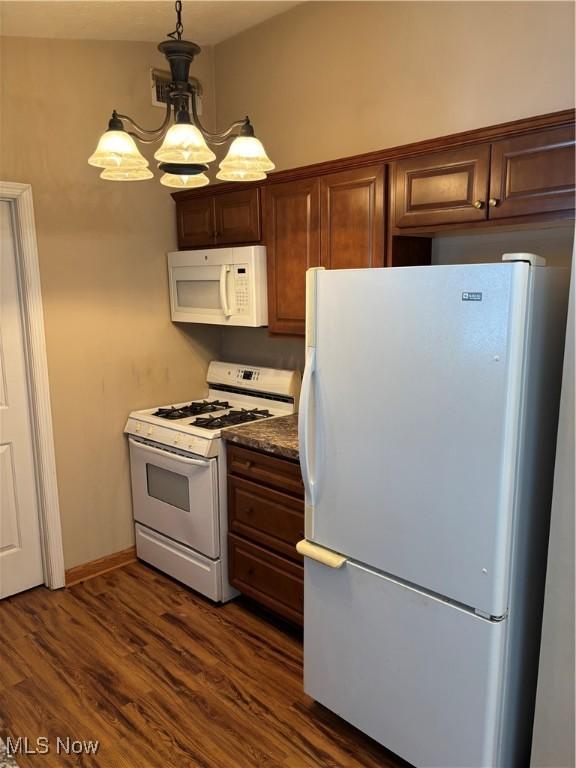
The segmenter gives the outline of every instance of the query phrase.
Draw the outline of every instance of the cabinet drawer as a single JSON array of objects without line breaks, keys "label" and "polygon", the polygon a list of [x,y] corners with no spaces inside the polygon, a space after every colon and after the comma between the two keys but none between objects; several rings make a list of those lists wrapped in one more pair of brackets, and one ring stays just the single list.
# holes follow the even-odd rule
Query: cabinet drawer
[{"label": "cabinet drawer", "polygon": [[304,498],[304,490],[299,463],[295,462],[231,444],[228,444],[228,472],[232,475],[239,476],[277,489]]},{"label": "cabinet drawer", "polygon": [[303,608],[303,567],[282,557],[272,553],[233,534],[229,534],[229,579],[231,584],[243,593],[259,602],[280,615],[298,624],[302,624]]},{"label": "cabinet drawer", "polygon": [[293,497],[239,478],[230,477],[228,481],[228,496],[229,526],[231,531],[263,545],[299,562],[303,561],[295,548],[296,543],[304,537],[304,505],[302,500]]}]

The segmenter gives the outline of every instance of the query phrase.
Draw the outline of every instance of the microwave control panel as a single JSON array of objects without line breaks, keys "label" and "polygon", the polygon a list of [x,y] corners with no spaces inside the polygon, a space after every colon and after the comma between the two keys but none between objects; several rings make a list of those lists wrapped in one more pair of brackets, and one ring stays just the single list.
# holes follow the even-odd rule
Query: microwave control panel
[{"label": "microwave control panel", "polygon": [[247,314],[249,311],[249,293],[248,270],[248,266],[239,264],[233,266],[234,278],[234,287],[236,312],[239,314]]}]

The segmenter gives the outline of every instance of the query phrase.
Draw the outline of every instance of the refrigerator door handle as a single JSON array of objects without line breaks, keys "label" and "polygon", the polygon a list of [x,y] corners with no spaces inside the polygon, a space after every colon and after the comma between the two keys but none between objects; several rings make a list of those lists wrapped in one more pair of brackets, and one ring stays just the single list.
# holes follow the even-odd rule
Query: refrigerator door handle
[{"label": "refrigerator door handle", "polygon": [[339,569],[347,562],[347,558],[341,554],[315,544],[304,539],[300,541],[296,544],[296,551],[303,556],[316,561],[330,568]]},{"label": "refrigerator door handle", "polygon": [[298,420],[300,462],[305,493],[307,507],[314,507],[314,493],[315,487],[311,469],[310,456],[309,426],[310,420],[310,407],[312,384],[315,368],[315,347],[308,347],[306,353],[306,361],[301,390]]}]

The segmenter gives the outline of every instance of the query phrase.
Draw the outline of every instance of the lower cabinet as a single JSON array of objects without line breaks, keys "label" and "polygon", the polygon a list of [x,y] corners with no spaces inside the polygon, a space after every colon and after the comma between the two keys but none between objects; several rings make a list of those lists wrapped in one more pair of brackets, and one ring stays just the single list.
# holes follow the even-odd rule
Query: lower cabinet
[{"label": "lower cabinet", "polygon": [[304,537],[304,500],[298,463],[230,443],[228,450],[229,581],[235,588],[279,615],[299,625],[303,624],[303,562],[295,547],[296,543]]}]

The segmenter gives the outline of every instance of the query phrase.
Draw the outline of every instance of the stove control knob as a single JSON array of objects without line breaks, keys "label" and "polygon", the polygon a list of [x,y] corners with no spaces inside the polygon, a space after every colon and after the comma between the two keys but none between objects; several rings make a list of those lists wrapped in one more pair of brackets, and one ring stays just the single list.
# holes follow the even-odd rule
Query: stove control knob
[{"label": "stove control knob", "polygon": [[151,427],[147,430],[147,434],[148,436],[152,435],[153,431],[153,428]]},{"label": "stove control knob", "polygon": [[174,439],[174,444],[177,445],[180,441],[180,439],[177,435]]},{"label": "stove control knob", "polygon": [[141,430],[141,426],[140,424],[136,424],[135,427],[135,432],[139,433]]}]

